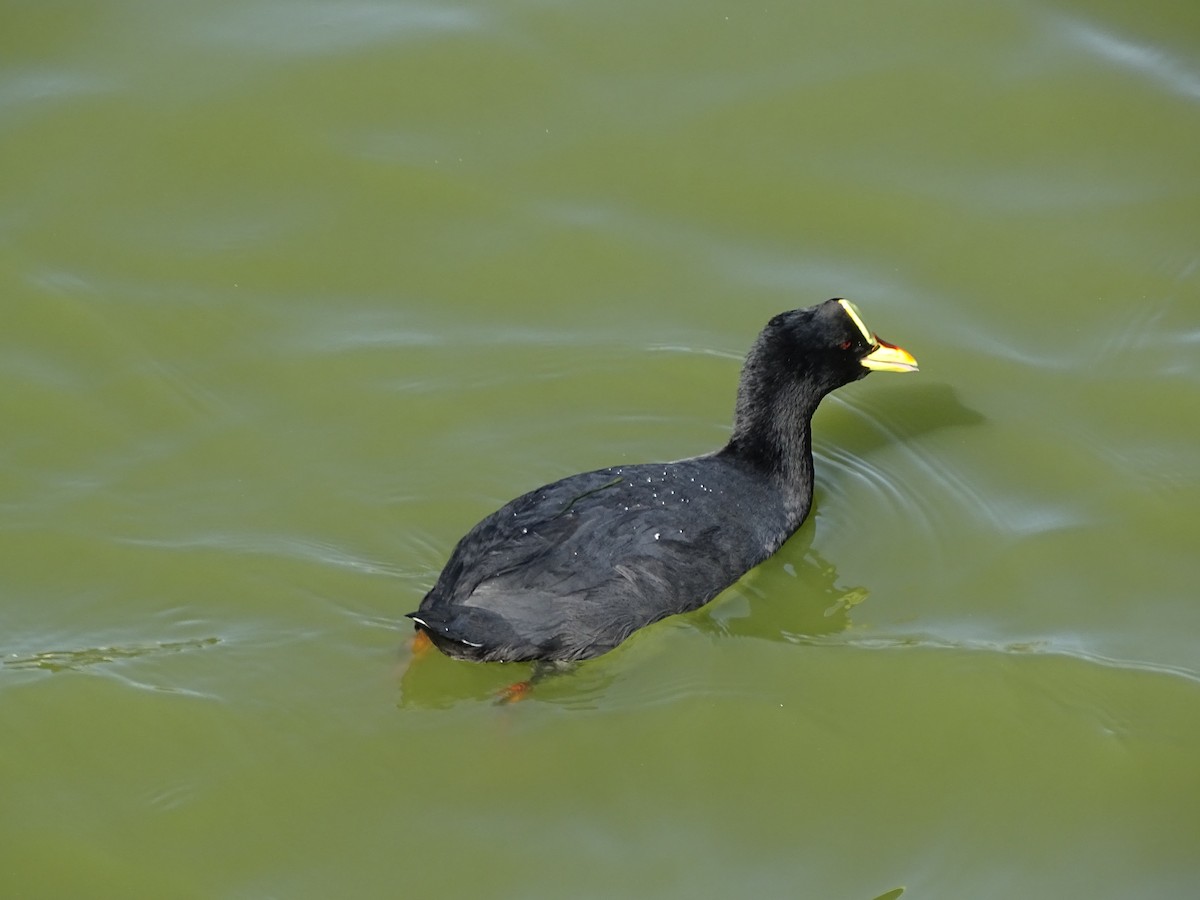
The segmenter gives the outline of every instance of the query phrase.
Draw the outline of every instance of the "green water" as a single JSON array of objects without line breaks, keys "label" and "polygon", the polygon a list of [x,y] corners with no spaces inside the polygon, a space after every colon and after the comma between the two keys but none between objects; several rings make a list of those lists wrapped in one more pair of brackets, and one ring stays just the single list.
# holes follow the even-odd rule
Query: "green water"
[{"label": "green water", "polygon": [[[1194,2],[792,4],[484,1],[447,4],[194,1],[8,4],[0,44],[0,897],[662,897],[1179,898],[1200,880],[1200,606],[1195,585],[1200,472],[1200,15]],[[856,300],[869,326],[920,359],[919,376],[876,375],[833,396],[817,415],[815,514],[779,554],[707,609],[660,624],[512,707],[490,698],[529,669],[409,658],[405,622],[465,529],[511,496],[577,470],[702,453],[725,440],[741,355],[769,315],[843,294]]]}]

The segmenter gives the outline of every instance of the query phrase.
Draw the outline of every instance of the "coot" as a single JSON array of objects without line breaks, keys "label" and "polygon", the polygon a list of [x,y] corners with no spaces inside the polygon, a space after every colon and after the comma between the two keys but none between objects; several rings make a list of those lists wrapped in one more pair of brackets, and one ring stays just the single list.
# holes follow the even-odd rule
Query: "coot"
[{"label": "coot", "polygon": [[635,631],[664,617],[698,608],[776,551],[807,517],[814,492],[810,426],[813,413],[824,395],[873,371],[915,372],[918,364],[909,353],[874,336],[850,301],[836,298],[812,307],[781,313],[770,320],[752,346],[741,373],[731,437],[725,447],[705,455],[668,463],[624,465],[573,475],[520,496],[481,521],[460,540],[435,584],[409,618],[447,656],[477,661],[567,661],[594,657],[614,648]]}]

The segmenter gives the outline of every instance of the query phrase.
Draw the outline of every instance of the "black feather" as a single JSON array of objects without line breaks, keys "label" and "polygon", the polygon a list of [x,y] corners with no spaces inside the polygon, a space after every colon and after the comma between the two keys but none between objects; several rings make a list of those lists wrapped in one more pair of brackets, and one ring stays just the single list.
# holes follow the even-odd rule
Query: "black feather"
[{"label": "black feather", "polygon": [[483,661],[570,660],[592,657],[610,650],[636,630],[667,616],[702,606],[777,549],[802,524],[811,506],[813,483],[810,420],[823,395],[868,373],[860,361],[873,346],[836,300],[782,314],[770,320],[749,353],[740,380],[732,436],[724,449],[676,462],[613,467],[571,476],[520,496],[480,522],[460,540],[437,581],[411,616],[439,649],[454,657]]}]

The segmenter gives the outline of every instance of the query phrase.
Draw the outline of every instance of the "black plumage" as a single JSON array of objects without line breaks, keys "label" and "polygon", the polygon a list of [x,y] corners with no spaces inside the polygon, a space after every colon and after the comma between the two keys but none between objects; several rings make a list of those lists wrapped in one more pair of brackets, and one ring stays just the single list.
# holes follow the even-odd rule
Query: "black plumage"
[{"label": "black plumage", "polygon": [[698,608],[774,552],[804,522],[812,503],[813,475],[810,422],[821,399],[831,391],[873,371],[917,371],[916,361],[906,352],[874,337],[850,302],[838,298],[813,307],[783,313],[772,318],[754,342],[741,372],[732,435],[723,449],[677,462],[617,466],[571,476],[520,496],[480,522],[460,540],[437,581],[410,617],[438,648],[452,657],[481,661],[588,659],[610,650],[636,630],[669,615]]}]

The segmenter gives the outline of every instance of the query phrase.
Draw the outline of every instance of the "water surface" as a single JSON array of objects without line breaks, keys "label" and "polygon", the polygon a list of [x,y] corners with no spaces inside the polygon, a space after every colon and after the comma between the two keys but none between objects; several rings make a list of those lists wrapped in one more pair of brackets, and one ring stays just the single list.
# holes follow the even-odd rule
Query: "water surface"
[{"label": "water surface", "polygon": [[[1195,587],[1200,240],[1200,25],[1192,3],[906,3],[864,12],[837,4],[747,8],[717,4],[194,2],[10,9],[0,41],[0,508],[0,709],[8,738],[0,755],[0,871],[12,896],[228,897],[569,896],[1054,897],[1184,897],[1200,878],[1200,614]],[[782,551],[706,609],[662,623],[512,708],[495,708],[492,695],[529,669],[408,659],[404,622],[468,526],[514,495],[577,470],[698,454],[726,439],[741,355],[772,313],[842,295],[855,298],[870,326],[919,357],[919,377],[876,376],[839,392],[817,413],[815,514]]]}]

